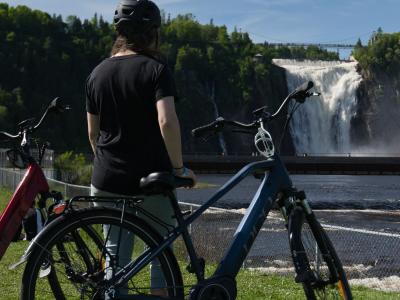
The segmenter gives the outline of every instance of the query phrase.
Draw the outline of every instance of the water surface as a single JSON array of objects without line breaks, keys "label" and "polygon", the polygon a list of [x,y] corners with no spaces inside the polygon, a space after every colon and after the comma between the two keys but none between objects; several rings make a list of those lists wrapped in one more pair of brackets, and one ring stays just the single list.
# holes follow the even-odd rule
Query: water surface
[{"label": "water surface", "polygon": [[[294,175],[291,177],[295,186],[300,190],[304,190],[309,200],[314,208],[356,208],[391,209],[400,209],[400,176],[371,175]],[[200,189],[182,189],[178,191],[179,201],[201,204],[205,202],[216,190],[224,184],[232,175],[200,174],[198,177],[199,182],[209,183],[212,186]],[[225,196],[217,202],[217,206],[237,208],[247,207],[250,202],[261,181],[251,176],[249,176]]]}]

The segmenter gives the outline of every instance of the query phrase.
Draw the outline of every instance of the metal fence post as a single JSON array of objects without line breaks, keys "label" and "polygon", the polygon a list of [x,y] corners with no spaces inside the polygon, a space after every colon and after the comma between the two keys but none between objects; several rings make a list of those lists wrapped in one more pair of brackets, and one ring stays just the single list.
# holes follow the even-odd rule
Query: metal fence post
[{"label": "metal fence post", "polygon": [[[192,222],[189,226],[189,234],[192,235]],[[194,213],[193,212],[193,207],[191,204],[190,209],[190,214]]]},{"label": "metal fence post", "polygon": [[65,199],[68,198],[67,191],[67,184],[64,183],[64,197]]}]

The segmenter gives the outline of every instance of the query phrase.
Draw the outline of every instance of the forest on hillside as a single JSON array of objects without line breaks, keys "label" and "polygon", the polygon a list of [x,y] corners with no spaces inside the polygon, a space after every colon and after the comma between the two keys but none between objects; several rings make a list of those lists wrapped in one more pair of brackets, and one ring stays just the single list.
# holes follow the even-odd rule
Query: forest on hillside
[{"label": "forest on hillside", "polygon": [[[0,2],[0,130],[15,131],[17,123],[27,118],[39,115],[53,98],[58,96],[73,107],[71,111],[51,119],[39,134],[51,142],[51,147],[59,152],[70,150],[89,152],[86,131],[84,87],[87,76],[96,65],[109,55],[115,36],[113,25],[96,15],[90,20],[82,20],[72,15],[64,19],[58,15],[53,15],[23,6],[13,7]],[[274,95],[272,80],[275,75],[271,59],[276,58],[338,60],[337,54],[312,46],[305,48],[274,47],[267,43],[259,44],[253,43],[248,34],[235,30],[229,33],[225,26],[215,26],[211,20],[208,24],[201,24],[190,14],[178,16],[172,19],[164,13],[163,17],[161,49],[175,75],[180,100],[177,107],[183,130],[184,152],[192,152],[196,151],[190,139],[190,129],[211,121],[218,115],[245,119],[250,117],[249,112],[259,104],[268,105],[273,108],[280,100],[276,95],[267,100],[267,95]],[[214,151],[218,151],[218,147],[214,141]]]},{"label": "forest on hillside", "polygon": [[369,142],[378,151],[393,153],[399,153],[400,129],[400,124],[399,120],[400,114],[400,32],[390,33],[385,33],[380,27],[373,33],[368,42],[364,46],[359,39],[353,52],[353,55],[360,65],[359,72],[363,75],[363,80],[359,86],[357,95],[358,103],[358,117],[355,123],[354,132],[357,132],[356,139],[363,139]]},{"label": "forest on hillside", "polygon": [[378,28],[369,39],[367,45],[363,46],[360,38],[358,41],[352,53],[363,69],[373,69],[385,72],[389,75],[393,75],[400,78],[400,32],[394,33],[384,33],[382,29]]}]

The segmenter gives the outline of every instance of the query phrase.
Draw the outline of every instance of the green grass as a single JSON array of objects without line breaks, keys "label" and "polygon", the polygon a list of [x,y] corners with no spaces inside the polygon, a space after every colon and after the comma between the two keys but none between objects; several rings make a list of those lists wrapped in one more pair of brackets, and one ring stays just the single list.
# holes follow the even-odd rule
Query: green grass
[{"label": "green grass", "polygon": [[12,243],[7,250],[7,251],[0,262],[0,299],[4,300],[13,299],[18,299],[19,292],[20,280],[22,276],[24,265],[19,268],[15,270],[8,270],[8,267],[12,264],[18,261],[19,257],[22,255],[28,244],[28,243],[24,241],[19,241],[21,242]]},{"label": "green grass", "polygon": [[3,212],[7,205],[13,193],[10,189],[4,187],[0,187],[0,214]]},{"label": "green grass", "polygon": [[[265,275],[259,272],[254,272],[247,270],[242,270],[237,277],[238,299],[245,300],[265,299],[278,300],[294,300],[305,299],[302,289],[298,284],[295,284],[293,278],[288,277]],[[5,300],[18,299],[20,281],[24,265],[16,270],[8,270],[8,266],[17,261],[24,251],[28,242],[22,242],[12,243],[0,263],[0,299]],[[381,292],[366,288],[357,286],[352,288],[354,299],[389,300],[400,299],[400,294],[394,293]],[[186,272],[183,272],[185,284],[193,283],[194,279],[193,275]],[[214,267],[208,265],[206,272],[208,275],[212,274]],[[186,263],[181,263],[181,269],[184,270]],[[42,299],[53,299],[51,297]]]},{"label": "green grass", "polygon": [[[302,287],[294,282],[294,278],[288,276],[266,275],[258,271],[253,271],[242,269],[237,276],[237,288],[238,292],[237,299],[242,300],[262,300],[266,299],[277,300],[297,300],[306,299]],[[378,291],[359,286],[352,286],[353,298],[361,300],[393,300],[400,299],[400,293],[393,293]],[[194,283],[194,276],[182,271],[185,270],[185,265],[181,264],[181,268],[183,275],[184,283]],[[210,276],[216,268],[212,266],[206,266],[206,275]]]},{"label": "green grass", "polygon": [[[294,283],[293,278],[289,277],[266,275],[260,272],[242,269],[237,278],[238,295],[237,299],[246,300],[266,299],[281,300],[292,300],[305,299],[301,286]],[[20,283],[24,265],[15,270],[8,270],[9,265],[16,262],[23,253],[29,243],[21,241],[11,244],[6,253],[0,262],[0,300],[18,299]],[[354,299],[389,300],[400,299],[400,293],[391,293],[378,291],[358,286],[353,286],[352,288]],[[11,195],[10,191],[0,187],[0,207],[1,211],[4,209]],[[186,263],[181,261],[181,270],[183,270],[184,283],[188,285],[195,282],[193,275],[188,273],[185,269]],[[206,271],[207,276],[211,275],[216,266],[207,266]],[[52,297],[47,298],[43,297],[42,299],[52,299]]]}]

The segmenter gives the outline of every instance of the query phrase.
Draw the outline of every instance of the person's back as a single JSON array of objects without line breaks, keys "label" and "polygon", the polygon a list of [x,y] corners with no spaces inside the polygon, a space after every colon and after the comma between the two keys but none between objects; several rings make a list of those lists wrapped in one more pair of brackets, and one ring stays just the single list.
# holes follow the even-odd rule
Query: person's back
[{"label": "person's back", "polygon": [[[173,77],[166,65],[154,58],[157,54],[161,16],[158,8],[151,0],[122,0],[116,9],[114,19],[118,36],[114,44],[111,57],[105,60],[93,70],[87,81],[86,88],[86,102],[89,140],[95,155],[91,189],[91,195],[101,197],[119,197],[142,194],[139,187],[140,178],[155,172],[165,171],[171,172],[176,176],[195,179],[193,172],[183,166],[181,147],[181,141],[179,121],[176,114],[174,101],[176,94]],[[129,231],[118,232],[110,226],[104,226],[103,233],[107,247],[106,268],[105,278],[111,278],[118,269],[130,262],[135,239]],[[154,215],[165,224],[174,225],[176,221],[173,217],[174,213],[168,198],[163,195],[147,196],[140,204],[142,208]],[[164,278],[159,264],[156,260],[152,263],[151,272],[152,294],[164,296],[168,294]],[[166,233],[166,227],[145,214],[136,214],[144,219],[163,237]],[[128,294],[127,286],[115,293]],[[109,201],[106,206],[113,206],[116,204]],[[106,299],[115,297],[106,293]],[[104,206],[104,201],[94,204]]]},{"label": "person's back", "polygon": [[99,136],[97,140],[92,184],[98,188],[110,192],[131,195],[140,193],[139,184],[140,179],[152,172],[161,171],[171,172],[172,168],[158,122],[158,114],[155,102],[167,96],[176,96],[175,87],[168,67],[161,62],[145,55],[133,54],[129,55],[110,57],[94,69],[87,82],[87,112],[99,116]]}]

